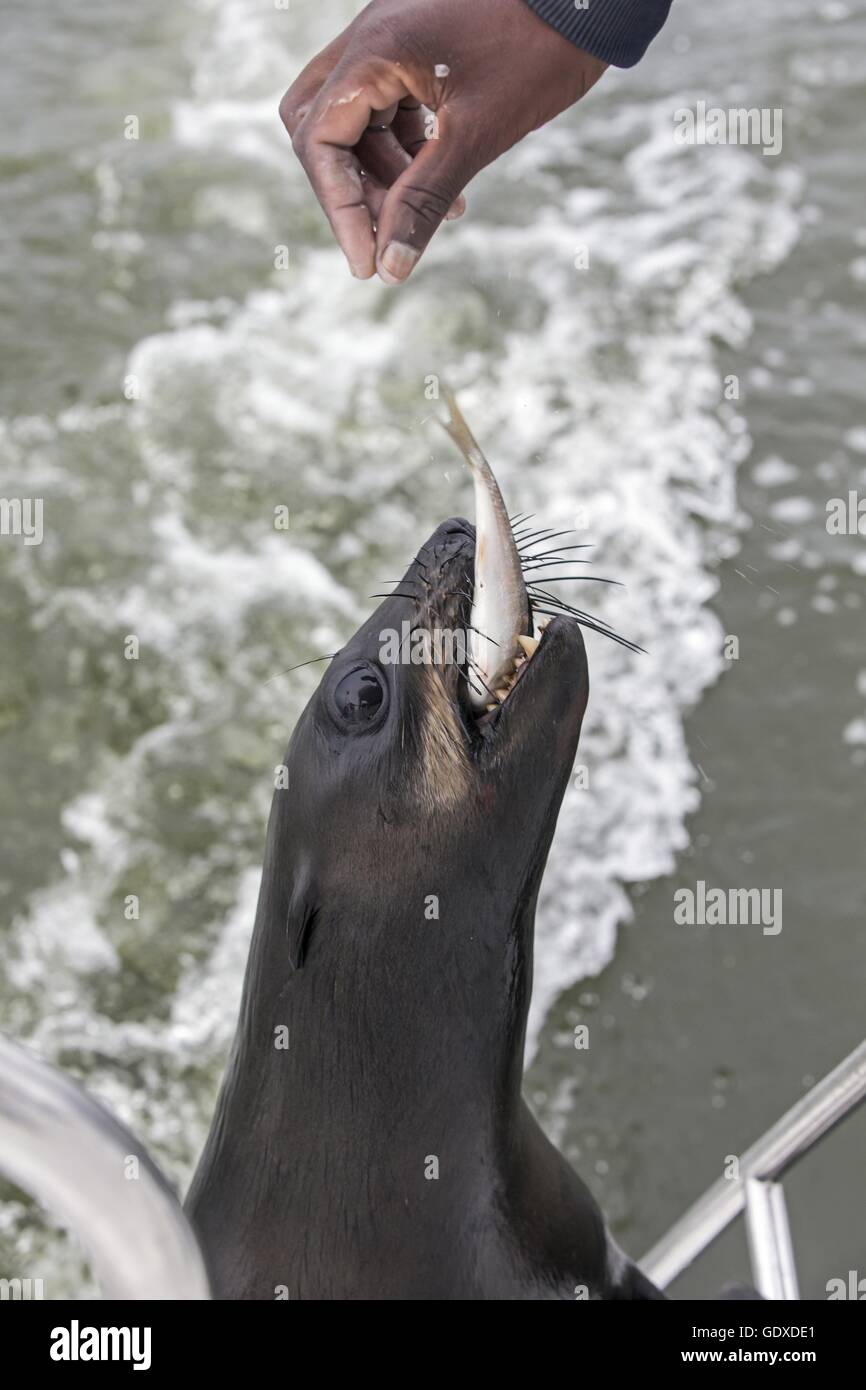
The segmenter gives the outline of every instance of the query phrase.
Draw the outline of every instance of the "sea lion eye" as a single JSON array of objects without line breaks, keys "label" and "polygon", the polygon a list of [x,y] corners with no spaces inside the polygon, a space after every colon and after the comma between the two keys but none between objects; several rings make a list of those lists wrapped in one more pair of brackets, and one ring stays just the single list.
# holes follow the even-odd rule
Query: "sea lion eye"
[{"label": "sea lion eye", "polygon": [[342,719],[351,724],[362,725],[373,720],[378,713],[385,697],[385,687],[382,678],[370,668],[364,667],[351,672],[340,680],[334,691],[334,699],[337,710]]}]

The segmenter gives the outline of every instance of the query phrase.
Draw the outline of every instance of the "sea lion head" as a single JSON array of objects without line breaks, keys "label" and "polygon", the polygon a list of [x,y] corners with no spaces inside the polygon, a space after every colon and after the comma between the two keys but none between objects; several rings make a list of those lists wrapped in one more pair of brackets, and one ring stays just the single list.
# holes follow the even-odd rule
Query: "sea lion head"
[{"label": "sea lion head", "polygon": [[579,624],[568,616],[553,617],[503,702],[477,719],[467,694],[466,641],[474,583],[475,531],[470,522],[457,517],[438,526],[389,596],[335,656],[297,725],[286,756],[289,784],[275,793],[265,874],[275,901],[285,907],[286,970],[344,973],[348,961],[367,974],[382,960],[408,977],[432,968],[444,935],[455,937],[446,953],[459,972],[461,959],[509,949],[527,958],[532,944],[519,928],[531,923],[534,901],[576,750],[589,688],[586,655]]}]

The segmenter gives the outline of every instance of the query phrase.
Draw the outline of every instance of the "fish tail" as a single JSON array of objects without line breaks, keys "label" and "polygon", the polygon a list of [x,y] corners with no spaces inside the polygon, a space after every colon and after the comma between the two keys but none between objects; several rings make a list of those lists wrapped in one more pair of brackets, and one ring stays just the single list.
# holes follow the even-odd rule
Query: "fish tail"
[{"label": "fish tail", "polygon": [[454,393],[445,385],[443,392],[449,412],[449,420],[440,422],[447,433],[460,450],[471,467],[480,469],[484,474],[489,473],[489,466],[459,407]]}]

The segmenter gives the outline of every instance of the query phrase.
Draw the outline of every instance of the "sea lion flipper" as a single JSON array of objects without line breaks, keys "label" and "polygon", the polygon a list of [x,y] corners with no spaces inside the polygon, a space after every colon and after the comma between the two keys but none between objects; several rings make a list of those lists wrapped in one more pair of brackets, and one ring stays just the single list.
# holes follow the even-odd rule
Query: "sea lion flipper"
[{"label": "sea lion flipper", "polygon": [[295,879],[286,914],[286,933],[289,958],[294,969],[298,970],[302,968],[317,910],[315,900],[311,892],[311,882],[307,873],[299,873]]}]

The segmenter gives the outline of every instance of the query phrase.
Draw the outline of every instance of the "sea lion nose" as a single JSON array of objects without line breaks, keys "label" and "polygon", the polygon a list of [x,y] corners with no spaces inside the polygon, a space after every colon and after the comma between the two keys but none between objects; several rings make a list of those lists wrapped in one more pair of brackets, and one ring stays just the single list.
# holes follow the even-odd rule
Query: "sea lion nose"
[{"label": "sea lion nose", "polygon": [[415,562],[424,565],[426,574],[429,578],[457,556],[464,555],[468,558],[474,554],[475,544],[475,527],[463,517],[455,517],[441,523],[425,543],[419,552]]},{"label": "sea lion nose", "polygon": [[442,557],[468,551],[474,552],[476,533],[474,525],[464,517],[454,517],[440,524],[428,542],[428,548]]},{"label": "sea lion nose", "polygon": [[456,517],[445,522],[441,528],[446,534],[463,534],[474,540],[475,534],[475,528],[467,519],[460,517]]}]

